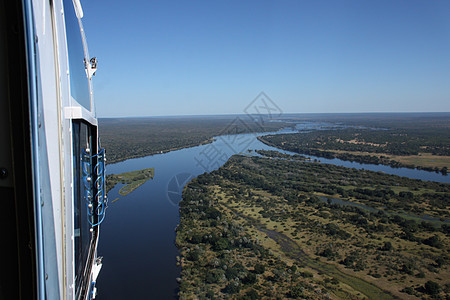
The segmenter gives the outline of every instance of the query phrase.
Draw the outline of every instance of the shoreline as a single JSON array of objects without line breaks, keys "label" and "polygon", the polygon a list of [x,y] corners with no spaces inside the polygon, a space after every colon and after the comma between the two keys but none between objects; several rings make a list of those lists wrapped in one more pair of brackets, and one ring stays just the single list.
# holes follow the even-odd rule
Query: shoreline
[{"label": "shoreline", "polygon": [[141,158],[160,154],[164,154],[173,151],[196,147],[199,146],[209,144],[215,141],[215,138],[211,138],[201,142],[200,144],[192,145],[187,145],[168,149],[150,153],[146,154],[140,155],[131,156],[118,159],[111,161],[107,161],[106,165],[110,165],[125,161],[131,159]]},{"label": "shoreline", "polygon": [[[114,160],[108,161],[107,159],[106,165],[110,165],[125,161],[131,159],[133,159],[147,157],[159,154],[164,154],[173,151],[175,151],[205,145],[213,143],[216,139],[216,138],[222,136],[229,135],[231,134],[227,134],[225,133],[210,138],[205,140],[198,144],[192,145],[188,145],[177,147],[172,148],[149,153],[140,155],[129,156]],[[265,131],[244,132],[232,134],[231,135],[235,135],[253,133],[257,134],[260,133],[267,133],[272,132],[272,130],[269,130]],[[287,128],[292,128],[292,126],[286,126],[279,129],[278,130],[278,131],[283,130]]]},{"label": "shoreline", "polygon": [[[372,155],[369,153],[365,155],[354,154],[345,152],[344,155],[347,154],[352,155],[355,159],[350,159],[344,156],[340,152],[333,150],[325,150],[314,149],[314,153],[300,152],[293,151],[288,149],[284,149],[280,147],[280,146],[264,140],[262,136],[258,136],[257,139],[261,142],[269,146],[274,147],[281,150],[289,151],[300,154],[305,155],[310,155],[324,158],[329,159],[339,159],[345,161],[367,164],[376,165],[381,165],[388,166],[394,168],[404,168],[423,171],[440,174],[447,177],[447,172],[442,170],[445,168],[440,169],[437,167],[428,167],[405,164],[399,161],[391,159],[387,161],[383,159],[376,155]],[[363,160],[364,157],[369,157],[379,159],[378,163],[371,163]],[[378,153],[381,157],[382,155],[388,156],[390,154]],[[332,156],[329,157],[323,154],[328,154]]]}]

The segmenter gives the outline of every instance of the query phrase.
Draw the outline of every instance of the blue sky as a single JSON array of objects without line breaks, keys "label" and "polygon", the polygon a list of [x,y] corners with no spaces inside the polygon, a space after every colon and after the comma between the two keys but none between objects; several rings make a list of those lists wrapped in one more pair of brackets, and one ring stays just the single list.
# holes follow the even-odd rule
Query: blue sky
[{"label": "blue sky", "polygon": [[284,112],[296,113],[369,112],[407,112],[450,111],[450,1],[360,1],[160,1],[138,0],[129,2],[106,0],[83,0],[84,24],[91,56],[98,56],[99,68],[94,80],[97,115],[102,117],[226,114],[242,113],[246,106],[263,90]]}]

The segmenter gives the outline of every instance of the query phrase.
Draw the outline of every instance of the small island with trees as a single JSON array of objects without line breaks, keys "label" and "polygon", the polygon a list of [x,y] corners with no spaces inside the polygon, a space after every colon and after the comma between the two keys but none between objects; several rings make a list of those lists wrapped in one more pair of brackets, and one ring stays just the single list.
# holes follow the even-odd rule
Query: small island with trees
[{"label": "small island with trees", "polygon": [[155,172],[154,168],[148,168],[146,169],[139,170],[118,174],[111,174],[106,176],[107,184],[107,193],[112,189],[119,183],[124,184],[119,191],[120,196],[125,196],[134,191],[143,184],[150,179],[153,179]]}]

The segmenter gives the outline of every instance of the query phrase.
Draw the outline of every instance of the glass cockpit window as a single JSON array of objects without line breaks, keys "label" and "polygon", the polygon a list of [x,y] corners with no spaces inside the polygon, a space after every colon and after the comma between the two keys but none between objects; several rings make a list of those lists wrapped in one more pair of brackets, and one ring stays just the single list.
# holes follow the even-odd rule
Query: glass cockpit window
[{"label": "glass cockpit window", "polygon": [[88,177],[92,177],[92,162],[89,155],[92,151],[93,147],[92,142],[92,130],[90,126],[80,121],[73,121],[73,132],[74,188],[74,223],[75,281],[77,298],[83,286],[83,280],[85,277],[86,269],[88,262],[90,247],[94,237],[90,231],[92,220],[90,221],[88,204],[93,192],[91,182]]},{"label": "glass cockpit window", "polygon": [[68,51],[70,86],[71,96],[81,105],[90,111],[91,109],[90,96],[89,83],[85,69],[85,56],[82,37],[78,19],[76,15],[72,0],[65,0],[64,2],[65,20]]}]

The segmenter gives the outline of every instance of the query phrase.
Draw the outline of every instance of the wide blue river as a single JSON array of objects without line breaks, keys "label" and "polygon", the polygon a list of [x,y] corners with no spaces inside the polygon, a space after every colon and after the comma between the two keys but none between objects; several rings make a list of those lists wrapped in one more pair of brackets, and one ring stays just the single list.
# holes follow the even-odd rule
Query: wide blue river
[{"label": "wide blue river", "polygon": [[[117,193],[122,185],[117,186],[107,194],[110,202],[105,220],[102,224],[98,252],[103,258],[103,266],[97,281],[98,295],[96,299],[176,299],[178,285],[176,279],[180,274],[180,268],[176,266],[176,256],[180,254],[175,246],[175,229],[179,221],[178,203],[181,199],[181,192],[184,186],[191,178],[216,169],[225,163],[229,157],[237,153],[247,153],[248,149],[280,150],[259,142],[256,137],[264,134],[242,134],[217,137],[213,143],[151,156],[129,160],[108,166],[107,173],[116,174],[151,167],[155,168],[155,177],[127,196],[121,196]],[[330,160],[322,158],[316,158],[322,162],[349,167],[383,172],[412,178],[450,183],[450,177],[424,171],[401,168],[396,169],[386,166],[368,165],[343,161],[336,159]],[[298,124],[297,129],[307,129],[317,127],[317,123]],[[277,133],[294,133],[293,129],[284,129]],[[120,199],[111,203],[116,198]]]}]

